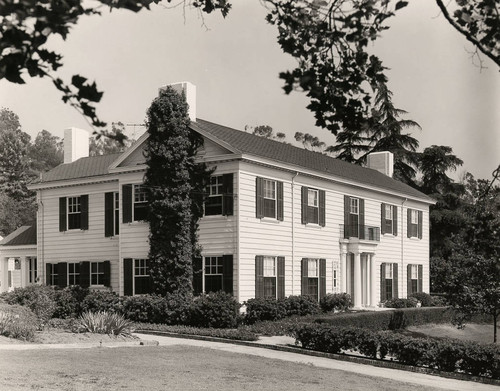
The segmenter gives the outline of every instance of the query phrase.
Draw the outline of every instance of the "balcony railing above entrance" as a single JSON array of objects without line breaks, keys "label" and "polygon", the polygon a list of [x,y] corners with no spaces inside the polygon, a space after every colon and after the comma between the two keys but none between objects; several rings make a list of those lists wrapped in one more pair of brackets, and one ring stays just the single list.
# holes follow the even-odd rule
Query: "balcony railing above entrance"
[{"label": "balcony railing above entrance", "polygon": [[378,227],[363,225],[348,225],[340,224],[340,237],[345,239],[354,238],[358,238],[361,240],[376,241],[380,241],[380,228]]}]

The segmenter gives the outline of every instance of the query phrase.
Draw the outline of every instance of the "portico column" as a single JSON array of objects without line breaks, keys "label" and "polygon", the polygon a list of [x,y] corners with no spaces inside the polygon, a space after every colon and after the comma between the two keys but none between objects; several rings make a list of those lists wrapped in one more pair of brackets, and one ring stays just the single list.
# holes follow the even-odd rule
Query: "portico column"
[{"label": "portico column", "polygon": [[21,287],[26,287],[28,279],[27,280],[28,274],[27,276],[29,268],[27,266],[27,257],[25,256],[22,257],[20,257],[20,263],[21,283]]},{"label": "portico column", "polygon": [[370,278],[370,290],[371,288],[370,297],[370,306],[372,307],[376,307],[377,305],[376,298],[377,292],[376,287],[377,285],[375,281],[376,277],[375,258],[375,254],[371,254],[369,262],[370,262],[370,267],[371,271]]},{"label": "portico column", "polygon": [[0,292],[4,292],[8,291],[8,259],[9,258],[3,257],[1,258],[0,259]]},{"label": "portico column", "polygon": [[361,276],[361,259],[360,254],[361,253],[358,252],[354,253],[354,307],[356,308],[360,308],[361,306],[362,301]]},{"label": "portico column", "polygon": [[371,254],[367,254],[366,257],[366,299],[365,306],[370,306],[371,304],[371,281],[372,283],[371,274],[372,274],[371,265],[370,258],[371,260]]},{"label": "portico column", "polygon": [[347,275],[346,258],[347,254],[343,251],[340,255],[340,265],[341,281],[340,292],[347,292]]}]

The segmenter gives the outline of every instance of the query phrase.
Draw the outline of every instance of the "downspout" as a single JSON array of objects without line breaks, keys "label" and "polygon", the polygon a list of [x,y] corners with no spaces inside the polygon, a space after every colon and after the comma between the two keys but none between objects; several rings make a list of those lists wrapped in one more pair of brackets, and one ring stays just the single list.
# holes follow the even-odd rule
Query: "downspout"
[{"label": "downspout", "polygon": [[294,176],[292,178],[292,189],[291,193],[292,197],[292,209],[291,207],[292,213],[291,221],[292,227],[291,225],[292,246],[292,295],[296,294],[295,293],[294,287],[295,273],[295,254],[294,250],[295,246],[294,233],[294,209],[295,211],[294,202],[294,195],[295,179],[299,174],[297,171]]},{"label": "downspout", "polygon": [[[402,201],[401,207],[402,205],[401,214],[401,268],[402,278],[404,275],[404,237],[403,233],[404,227],[404,213],[403,208],[408,199],[406,198]],[[404,287],[403,277],[402,279],[401,277],[401,294],[402,294]]]},{"label": "downspout", "polygon": [[[41,272],[45,273],[44,256],[44,205],[42,199],[42,188],[39,191],[39,199],[40,209],[39,214],[40,220],[37,217],[37,233],[39,229],[40,235],[40,245],[37,240],[37,270],[39,262],[38,257],[38,252],[40,252],[40,260],[42,264],[41,270],[38,270],[37,274],[37,279],[35,279],[35,284],[40,280],[40,276]],[[40,251],[38,251],[38,244],[40,247]],[[44,277],[46,281],[46,277],[44,276]]]}]

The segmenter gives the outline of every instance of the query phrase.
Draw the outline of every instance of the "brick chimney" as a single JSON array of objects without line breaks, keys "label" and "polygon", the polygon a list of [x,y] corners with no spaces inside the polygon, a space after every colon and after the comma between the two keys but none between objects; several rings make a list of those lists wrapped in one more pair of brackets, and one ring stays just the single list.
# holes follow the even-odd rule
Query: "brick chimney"
[{"label": "brick chimney", "polygon": [[72,127],[64,130],[64,164],[70,163],[75,161],[83,157],[89,157],[89,132],[83,129]]},{"label": "brick chimney", "polygon": [[394,157],[393,153],[387,151],[375,152],[369,154],[367,158],[367,167],[378,171],[390,177],[394,176],[393,175],[394,169]]},{"label": "brick chimney", "polygon": [[177,93],[181,94],[184,92],[188,106],[189,106],[188,113],[191,121],[196,122],[196,86],[189,82],[180,82],[178,83],[174,83],[170,84],[160,87],[160,91],[168,87],[172,87]]}]

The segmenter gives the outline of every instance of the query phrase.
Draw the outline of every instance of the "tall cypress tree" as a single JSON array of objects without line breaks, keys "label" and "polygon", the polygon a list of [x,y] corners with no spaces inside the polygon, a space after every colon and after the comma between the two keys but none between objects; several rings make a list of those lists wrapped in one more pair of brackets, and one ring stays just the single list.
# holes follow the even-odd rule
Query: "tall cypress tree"
[{"label": "tall cypress tree", "polygon": [[199,255],[197,240],[198,221],[203,212],[203,193],[210,176],[210,172],[203,163],[197,163],[195,159],[196,153],[203,143],[203,139],[189,128],[190,122],[186,99],[168,86],[152,103],[147,114],[147,125],[149,136],[146,148],[146,162],[148,167],[145,176],[145,185],[148,190],[150,205],[148,217],[150,228],[150,246],[149,259],[154,291],[159,294],[176,293],[186,296],[192,295],[193,257]]}]

